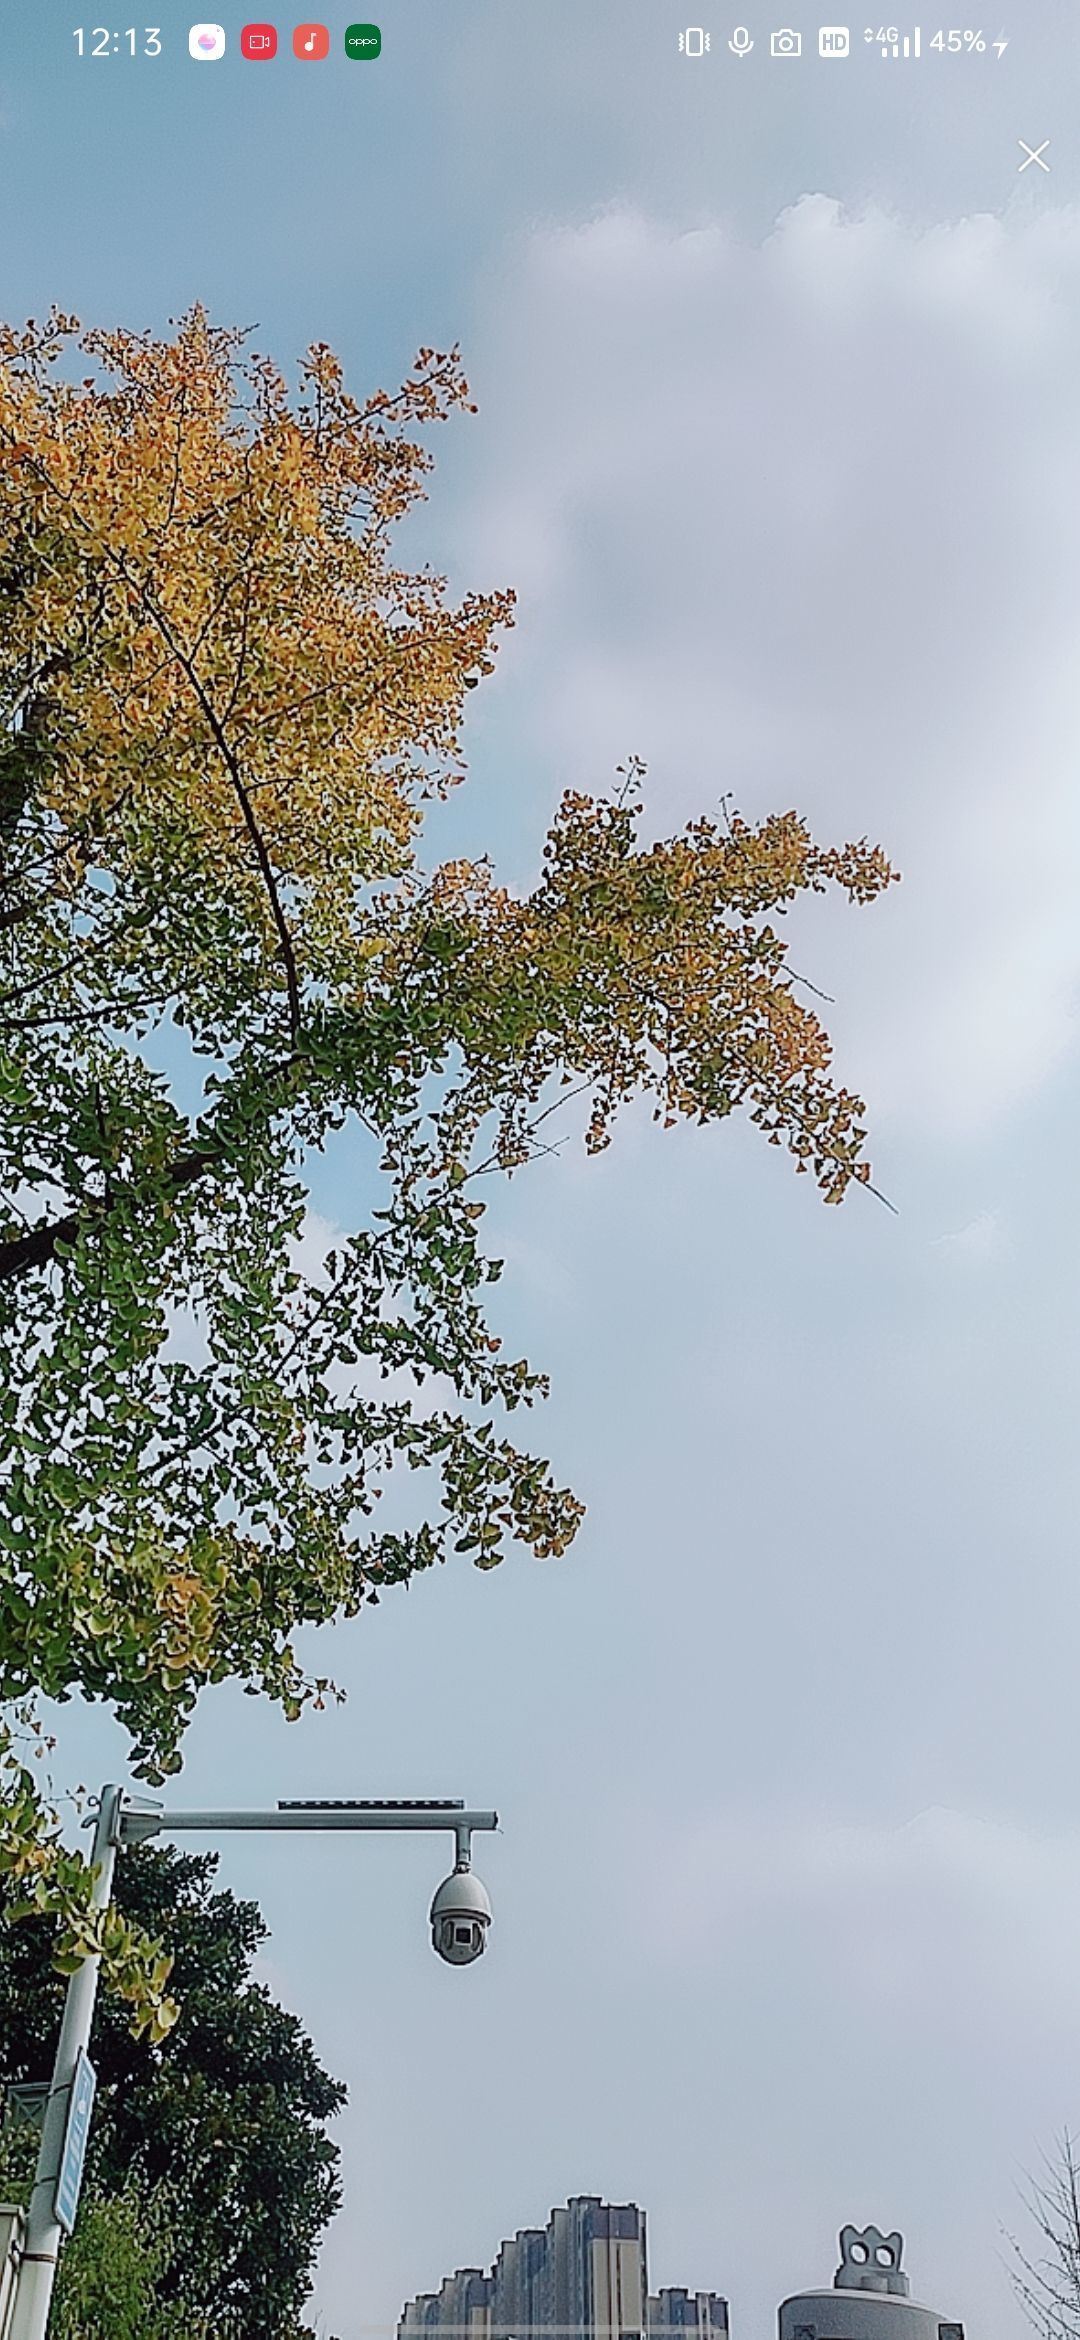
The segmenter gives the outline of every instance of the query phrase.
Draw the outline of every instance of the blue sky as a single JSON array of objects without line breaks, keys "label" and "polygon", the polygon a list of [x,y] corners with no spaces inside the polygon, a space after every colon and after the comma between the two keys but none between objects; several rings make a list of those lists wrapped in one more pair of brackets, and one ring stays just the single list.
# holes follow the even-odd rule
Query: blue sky
[{"label": "blue sky", "polygon": [[[431,1957],[424,1918],[442,1856],[429,1845],[228,1842],[221,1875],[260,1900],[273,1930],[264,1970],[351,2091],[341,2127],[348,2200],[325,2249],[316,2308],[340,2340],[393,2323],[403,2301],[580,2190],[647,2207],[653,2279],[728,2291],[738,2336],[766,2333],[784,2292],[831,2278],[836,2229],[848,2219],[904,2229],[915,2294],[1008,2340],[1024,2329],[1000,2263],[1019,2184],[1080,2100],[1077,1469],[1076,1008],[1080,967],[1076,640],[1080,607],[1080,258],[1072,7],[1027,0],[1004,60],[771,64],[754,9],[755,55],[736,64],[717,15],[708,60],[680,60],[668,0],[521,7],[518,0],[386,0],[379,65],[194,66],[174,0],[159,62],[75,59],[76,9],[47,0],[0,35],[3,314],[39,314],[52,299],[93,321],[159,326],[197,297],[287,361],[311,337],[336,344],[357,388],[397,378],[419,343],[460,340],[481,413],[448,429],[411,546],[466,586],[516,585],[520,622],[470,718],[470,781],[433,825],[439,851],[487,848],[523,884],[562,786],[601,786],[628,750],[648,759],[650,824],[668,829],[732,792],[748,815],[798,804],[822,836],[880,837],[905,874],[885,904],[799,913],[795,962],[830,993],[840,1072],[868,1097],[877,1173],[899,1216],[858,1195],[833,1213],[745,1128],[664,1136],[631,1115],[609,1155],[587,1164],[574,1142],[497,1195],[487,1233],[507,1262],[497,1322],[554,1380],[538,1437],[590,1506],[580,1541],[563,1563],[438,1573],[321,1646],[350,1703],[292,1729],[228,1693],[207,1699],[191,1736],[183,1800],[246,1804],[291,1794],[464,1795],[504,1816],[479,1864],[496,1903],[491,1955],[461,1974]],[[123,1766],[122,1740],[99,1718],[66,1713],[57,1774],[96,1780]],[[348,1224],[351,1160],[343,1143],[314,1192],[321,1220]],[[1052,174],[1018,173],[1019,141],[1049,139]]]}]

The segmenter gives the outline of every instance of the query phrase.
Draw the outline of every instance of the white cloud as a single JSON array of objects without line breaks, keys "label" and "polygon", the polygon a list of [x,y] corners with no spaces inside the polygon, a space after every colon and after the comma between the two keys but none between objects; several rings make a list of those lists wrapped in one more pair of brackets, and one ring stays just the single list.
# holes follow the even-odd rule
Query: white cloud
[{"label": "white cloud", "polygon": [[794,927],[807,971],[838,996],[829,1020],[843,1046],[843,1070],[917,1130],[972,1135],[1023,1102],[1073,1047],[1080,958],[1080,795],[1074,778],[1080,714],[1080,454],[1073,405],[1080,350],[1080,213],[1065,211],[916,231],[876,210],[855,217],[814,195],[791,207],[756,248],[718,224],[682,234],[618,209],[579,231],[538,235],[526,250],[480,369],[485,477],[471,483],[474,563],[519,585],[522,621],[505,660],[503,709],[567,782],[601,784],[627,747],[650,759],[652,818],[666,826],[732,792],[748,813],[797,803],[820,833],[880,836],[904,872],[905,886],[870,912],[810,910]]},{"label": "white cloud", "polygon": [[[983,2021],[990,2001],[1005,2019],[1016,2022],[1019,1977],[1024,1976],[1031,2005],[1073,2022],[1080,2014],[1080,1982],[1072,1949],[1080,1919],[1080,1839],[1075,1832],[1044,1832],[934,1806],[903,1823],[836,1826],[810,1816],[748,1813],[736,1807],[680,1828],[665,1824],[664,1904],[642,1915],[666,1963],[676,1941],[680,1966],[715,1960],[719,1942],[734,1959],[746,1947],[759,1959],[764,1933],[800,1942],[799,1961],[807,1969],[807,1944],[819,1945],[811,1962],[828,1964],[828,1998],[880,2002],[885,1996],[921,2030],[939,2025],[962,2004]],[[947,1970],[940,1959],[943,1941],[951,1947]]]},{"label": "white cloud", "polygon": [[1008,1239],[1001,1214],[995,1210],[983,1210],[955,1231],[945,1233],[934,1239],[934,1248],[942,1251],[950,1258],[981,1265],[999,1257]]}]

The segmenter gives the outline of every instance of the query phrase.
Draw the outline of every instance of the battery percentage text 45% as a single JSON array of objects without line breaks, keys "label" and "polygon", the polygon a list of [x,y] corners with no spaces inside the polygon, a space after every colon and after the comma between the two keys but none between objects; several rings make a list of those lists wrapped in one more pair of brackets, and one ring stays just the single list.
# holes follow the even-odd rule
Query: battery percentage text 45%
[{"label": "battery percentage text 45%", "polygon": [[[940,29],[932,37],[929,44],[931,49],[942,53],[965,54],[984,54],[987,50],[988,44],[982,29]],[[990,44],[999,60],[1008,46],[1008,40],[1002,37]]]}]

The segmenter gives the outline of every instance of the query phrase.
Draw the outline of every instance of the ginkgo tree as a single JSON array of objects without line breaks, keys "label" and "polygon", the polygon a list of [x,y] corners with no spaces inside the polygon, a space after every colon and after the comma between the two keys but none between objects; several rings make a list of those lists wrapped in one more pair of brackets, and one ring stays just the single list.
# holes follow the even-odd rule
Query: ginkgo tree
[{"label": "ginkgo tree", "polygon": [[[820,847],[792,811],[751,826],[732,814],[644,843],[638,766],[607,797],[564,796],[531,892],[510,892],[484,860],[424,866],[424,808],[462,779],[462,714],[513,616],[507,591],[451,597],[442,578],[397,565],[396,527],[425,491],[425,429],[469,402],[457,356],[422,350],[402,389],[355,399],[331,350],[312,347],[295,382],[197,309],[162,338],[82,329],[64,315],[0,333],[0,1693],[12,1713],[77,1693],[106,1702],[132,1733],[136,1769],[155,1780],[178,1768],[182,1733],[202,1688],[232,1679],[295,1714],[328,1690],[297,1658],[297,1629],[347,1616],[453,1551],[490,1567],[514,1542],[547,1556],[570,1545],[582,1507],[506,1427],[546,1386],[525,1362],[503,1358],[484,1308],[498,1265],[482,1251],[476,1171],[525,1164],[555,1098],[583,1091],[587,1147],[605,1146],[620,1106],[645,1093],[661,1121],[713,1122],[741,1108],[835,1202],[868,1175],[860,1101],[833,1080],[827,1032],[798,992],[774,918],[809,890],[870,902],[894,876],[877,846]],[[10,1734],[0,1812],[0,1859],[67,1922],[67,1955],[93,1935],[148,2024],[168,2021],[164,1967],[85,1910],[81,1876]],[[319,1271],[302,1271],[307,1162],[344,1129],[356,1144],[357,1215]],[[414,1524],[380,1521],[378,1496],[401,1467],[421,1474]]]}]

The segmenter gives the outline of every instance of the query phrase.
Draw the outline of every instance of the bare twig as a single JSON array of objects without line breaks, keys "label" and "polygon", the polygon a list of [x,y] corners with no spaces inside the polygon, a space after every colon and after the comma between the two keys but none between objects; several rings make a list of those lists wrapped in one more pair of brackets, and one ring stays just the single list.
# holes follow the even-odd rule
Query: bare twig
[{"label": "bare twig", "polygon": [[1015,2263],[1009,2273],[1017,2296],[1030,2321],[1044,2340],[1080,2340],[1080,2166],[1072,2137],[1066,2129],[1052,2158],[1044,2154],[1045,2182],[1031,2182],[1031,2192],[1022,2198],[1045,2249],[1039,2259],[1032,2259],[1011,2235],[1007,2237]]}]

